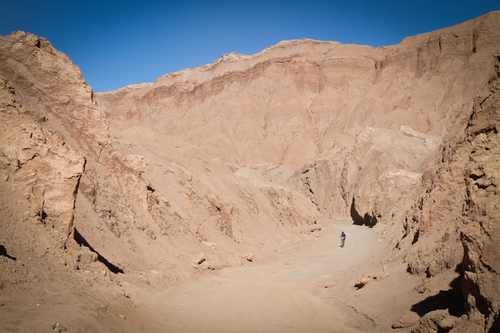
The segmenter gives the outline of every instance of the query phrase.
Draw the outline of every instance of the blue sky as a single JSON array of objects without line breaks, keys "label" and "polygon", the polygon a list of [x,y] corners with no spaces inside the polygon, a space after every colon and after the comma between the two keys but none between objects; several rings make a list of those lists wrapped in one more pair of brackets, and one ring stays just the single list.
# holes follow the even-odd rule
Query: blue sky
[{"label": "blue sky", "polygon": [[246,54],[253,54],[282,40],[306,38],[335,41],[345,44],[361,44],[377,46],[398,44],[404,37],[435,30],[463,22],[500,8],[500,0],[452,1],[392,1],[347,0],[343,1],[297,1],[293,0],[243,1],[153,1],[149,0],[135,1],[122,0],[118,1],[93,0],[81,1],[34,1],[10,0],[2,4],[0,12],[0,35],[7,35],[16,30],[28,31],[49,40],[55,48],[67,54],[80,68],[85,78],[95,92],[117,89],[132,83],[152,82],[162,75],[183,69],[211,63],[224,54],[235,52]]}]

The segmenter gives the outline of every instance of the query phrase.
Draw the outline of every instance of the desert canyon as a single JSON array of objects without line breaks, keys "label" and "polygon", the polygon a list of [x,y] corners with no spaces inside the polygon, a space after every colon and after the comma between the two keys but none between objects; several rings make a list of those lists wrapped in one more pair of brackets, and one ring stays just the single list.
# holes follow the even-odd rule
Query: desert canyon
[{"label": "desert canyon", "polygon": [[[226,54],[213,63],[164,75],[152,83],[141,83],[94,94],[77,66],[45,39],[20,30],[0,39],[0,332],[500,332],[500,12],[493,12],[455,26],[406,38],[396,45],[377,48],[306,39],[283,41],[254,55]],[[339,232],[347,232],[346,247],[340,248]]]}]

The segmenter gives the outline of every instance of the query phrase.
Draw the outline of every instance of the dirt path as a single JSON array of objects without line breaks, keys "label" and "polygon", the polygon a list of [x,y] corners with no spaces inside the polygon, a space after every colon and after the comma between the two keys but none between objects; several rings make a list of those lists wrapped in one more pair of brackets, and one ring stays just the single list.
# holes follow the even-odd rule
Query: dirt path
[{"label": "dirt path", "polygon": [[[355,310],[345,301],[353,292],[353,283],[362,273],[381,270],[380,260],[386,248],[385,243],[379,240],[378,235],[373,230],[343,222],[323,231],[317,239],[312,239],[291,249],[279,259],[270,263],[224,269],[213,274],[207,274],[188,284],[167,290],[149,299],[144,299],[144,308],[153,318],[149,324],[173,332],[304,332],[308,331],[321,332],[356,332],[370,330],[373,325],[373,321]],[[347,233],[346,247],[340,248],[339,237],[341,229]],[[325,288],[326,281],[334,281],[335,285],[330,288]]]}]

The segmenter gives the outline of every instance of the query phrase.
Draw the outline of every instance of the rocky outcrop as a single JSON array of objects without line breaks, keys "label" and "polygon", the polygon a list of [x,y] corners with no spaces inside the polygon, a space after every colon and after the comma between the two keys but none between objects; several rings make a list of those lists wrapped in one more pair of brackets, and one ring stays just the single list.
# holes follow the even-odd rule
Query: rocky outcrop
[{"label": "rocky outcrop", "polygon": [[[47,283],[73,281],[73,287],[78,284],[74,281],[75,275],[68,277],[69,272],[91,267],[95,270],[105,269],[97,259],[97,255],[86,248],[80,249],[74,240],[75,202],[85,164],[84,156],[65,142],[61,135],[44,127],[43,119],[34,120],[17,97],[15,88],[4,78],[0,76],[0,210],[2,214],[0,240],[0,287],[3,295],[15,295],[16,301],[44,292]],[[2,301],[9,303],[8,297]]]},{"label": "rocky outcrop", "polygon": [[[60,155],[68,154],[73,148],[86,158],[86,167],[80,166],[80,175],[72,178],[80,185],[78,193],[74,187],[70,195],[49,188],[56,181],[51,179],[51,184],[46,186],[45,196],[59,200],[62,206],[64,201],[72,201],[64,206],[71,210],[71,218],[74,214],[75,196],[85,195],[85,190],[98,195],[103,192],[109,192],[110,188],[104,188],[92,180],[96,169],[100,178],[108,178],[105,184],[111,183],[122,193],[137,193],[138,176],[143,166],[136,162],[133,157],[118,155],[110,145],[108,127],[104,114],[96,105],[92,90],[86,83],[78,67],[74,65],[66,55],[54,49],[49,42],[44,39],[25,32],[14,32],[11,36],[0,37],[0,72],[12,85],[17,97],[26,110],[25,115],[35,120],[42,131],[54,133],[64,141],[64,148],[69,151]],[[119,204],[118,206],[135,207],[137,200],[123,194],[121,200],[130,200],[132,204]],[[51,199],[46,202],[44,215],[51,211],[57,212],[57,208],[50,206]],[[63,177],[73,169],[65,165],[61,165]],[[49,154],[56,151],[49,142],[45,147]],[[146,185],[143,184],[143,203],[146,198]],[[38,175],[34,175],[33,182],[39,182]],[[122,181],[129,179],[122,187],[118,177]],[[37,137],[28,133],[32,139]],[[72,232],[70,227],[66,232]],[[78,204],[76,210],[78,216]]]},{"label": "rocky outcrop", "polygon": [[53,134],[27,115],[23,106],[16,97],[14,89],[4,78],[0,76],[0,122],[1,130],[0,145],[1,181],[6,183],[23,191],[23,197],[19,199],[25,210],[45,224],[52,226],[67,236],[72,230],[76,194],[85,163],[84,157],[65,143],[58,134]]},{"label": "rocky outcrop", "polygon": [[470,112],[464,114],[463,119],[452,131],[441,147],[436,159],[422,176],[420,183],[414,193],[419,193],[404,200],[413,203],[411,208],[396,217],[403,219],[403,233],[394,247],[404,254],[404,260],[408,266],[408,272],[433,277],[447,270],[458,269],[461,273],[461,290],[467,305],[468,317],[461,327],[467,323],[467,327],[474,327],[479,331],[492,332],[499,329],[500,302],[498,298],[500,282],[499,270],[500,258],[498,250],[494,250],[499,241],[498,221],[500,220],[498,184],[500,165],[500,137],[497,132],[500,125],[500,84],[498,66],[499,62],[491,76],[489,86],[477,94]]},{"label": "rocky outcrop", "polygon": [[342,194],[348,204],[350,202],[350,214],[356,224],[374,226],[382,216],[386,216],[393,207],[393,203],[406,194],[409,188],[419,180],[426,162],[436,153],[440,141],[439,137],[415,132],[403,127],[398,131],[368,128],[364,129],[357,137],[355,146],[346,160],[342,173],[342,187],[346,191]]},{"label": "rocky outcrop", "polygon": [[392,325],[392,328],[405,328],[410,327],[416,324],[420,321],[420,317],[416,313],[412,312],[410,312],[405,315],[395,320]]},{"label": "rocky outcrop", "polygon": [[78,67],[64,54],[54,49],[47,40],[25,32],[18,31],[9,36],[0,37],[0,75],[4,76],[16,89],[18,99],[22,102],[26,110],[36,119],[42,119],[46,122],[45,126],[64,134],[66,140],[76,148],[79,147],[95,156],[99,156],[104,146],[109,145],[108,126],[103,113],[96,107],[92,90],[85,81]]},{"label": "rocky outcrop", "polygon": [[403,126],[399,129],[395,130],[367,127],[357,135],[353,149],[349,151],[345,149],[328,159],[323,159],[307,165],[297,171],[292,178],[295,185],[303,191],[318,208],[322,213],[332,218],[339,215],[350,216],[356,224],[374,226],[381,217],[387,215],[392,208],[393,203],[406,193],[412,185],[418,182],[427,163],[437,151],[440,141],[440,137],[415,132]]},{"label": "rocky outcrop", "polygon": [[426,314],[420,321],[418,327],[411,332],[414,333],[427,333],[448,332],[456,326],[457,319],[449,314],[449,310],[436,310]]},{"label": "rocky outcrop", "polygon": [[498,190],[500,179],[500,138],[499,134],[500,124],[500,82],[499,78],[498,65],[495,81],[477,97],[473,114],[467,126],[465,139],[467,149],[470,153],[468,162],[465,169],[464,179],[466,186],[463,219],[464,227],[461,231],[460,238],[464,251],[462,288],[472,317],[477,316],[485,321],[485,330],[495,331],[500,329],[500,254],[497,247],[500,240],[500,229],[498,223],[500,219],[500,194]]}]

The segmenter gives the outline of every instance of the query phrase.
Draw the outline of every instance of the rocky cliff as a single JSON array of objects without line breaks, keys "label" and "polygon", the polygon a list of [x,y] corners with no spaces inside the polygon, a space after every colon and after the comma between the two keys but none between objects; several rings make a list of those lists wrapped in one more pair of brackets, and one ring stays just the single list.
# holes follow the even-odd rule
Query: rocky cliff
[{"label": "rocky cliff", "polygon": [[338,219],[347,217],[380,233],[393,244],[385,259],[389,265],[404,264],[408,273],[422,277],[423,285],[447,272],[458,270],[460,277],[455,293],[464,304],[465,314],[428,311],[416,331],[464,331],[493,332],[499,328],[499,233],[498,229],[499,99],[500,12],[494,12],[457,26],[407,38],[397,45],[377,48],[311,40],[283,41],[254,55],[229,54],[209,65],[164,75],[152,83],[144,83],[94,95],[79,70],[68,57],[53,48],[47,40],[21,31],[0,38],[0,141],[2,230],[0,237],[1,288],[12,294],[31,291],[29,284],[71,275],[81,285],[135,285],[142,282],[159,288],[182,282],[204,271],[242,265],[272,257],[289,246],[312,237]]},{"label": "rocky cliff", "polygon": [[[170,284],[198,273],[196,269],[214,269],[241,264],[273,253],[286,244],[290,245],[319,230],[326,220],[306,197],[290,188],[275,186],[263,177],[254,177],[254,169],[224,164],[191,146],[179,149],[161,144],[150,134],[146,141],[124,142],[110,142],[106,114],[96,105],[92,91],[75,65],[63,54],[55,50],[46,40],[24,32],[16,32],[0,39],[0,73],[3,77],[5,101],[2,110],[7,118],[2,124],[3,183],[7,194],[14,187],[23,188],[33,216],[62,232],[63,246],[76,243],[91,250],[99,261],[114,273],[127,271],[135,279],[153,271],[160,284]],[[12,240],[7,237],[1,241],[5,248],[10,249]],[[23,252],[21,246],[14,252]]]},{"label": "rocky cliff", "polygon": [[[169,145],[192,144],[202,151],[227,163],[246,164],[268,163],[285,166],[295,170],[319,160],[344,157],[357,146],[356,150],[361,152],[361,146],[370,145],[366,128],[385,129],[386,140],[396,140],[402,134],[409,138],[406,142],[398,140],[399,151],[393,154],[402,154],[418,140],[423,146],[419,152],[408,151],[406,158],[395,156],[392,162],[380,161],[391,164],[372,171],[364,169],[362,173],[372,172],[377,177],[390,177],[395,174],[406,175],[408,183],[422,172],[421,160],[436,151],[441,136],[449,132],[460,114],[472,106],[473,95],[488,83],[499,39],[497,12],[457,26],[426,34],[407,38],[398,45],[378,48],[308,40],[285,41],[251,56],[230,54],[209,65],[163,76],[153,83],[131,86],[115,91],[98,94],[97,99],[109,118],[112,135],[123,138],[153,131],[157,140]],[[345,174],[342,195],[331,195],[329,185],[310,189],[318,197],[329,197],[319,208],[329,216],[354,210],[356,214],[369,220],[380,218],[381,210],[372,202],[367,202],[355,191],[358,186],[365,186],[361,191],[366,194],[366,184],[357,174],[364,164],[379,165],[373,161],[355,161],[361,154],[349,157],[350,161],[340,162],[340,168],[320,173],[328,178],[317,180],[323,184],[328,183],[332,174]],[[374,153],[381,150],[373,146]]]},{"label": "rocky cliff", "polygon": [[500,330],[499,311],[500,279],[498,267],[500,263],[500,253],[498,249],[500,212],[499,207],[500,199],[498,191],[500,144],[498,129],[500,122],[500,89],[499,54],[497,58],[496,70],[491,75],[488,86],[477,93],[472,108],[463,114],[462,118],[445,139],[436,158],[428,167],[416,186],[410,194],[400,202],[401,207],[410,206],[406,209],[392,209],[396,216],[385,220],[389,223],[403,222],[402,235],[396,238],[393,254],[402,255],[409,273],[425,275],[428,280],[445,271],[456,269],[460,274],[460,291],[463,296],[469,316],[456,321],[456,331],[470,332],[474,331],[494,332]]}]

